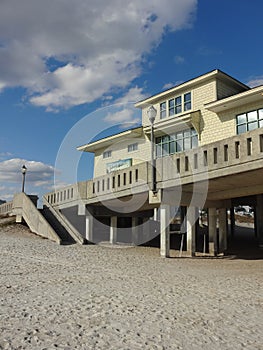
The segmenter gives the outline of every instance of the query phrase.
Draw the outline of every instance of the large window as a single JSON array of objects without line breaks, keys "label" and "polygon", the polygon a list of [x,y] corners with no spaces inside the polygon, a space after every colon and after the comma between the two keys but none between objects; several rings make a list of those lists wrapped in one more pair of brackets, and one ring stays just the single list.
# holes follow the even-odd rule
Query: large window
[{"label": "large window", "polygon": [[262,127],[263,127],[263,109],[260,109],[256,110],[241,114],[236,116],[237,132],[237,134],[241,134],[246,132],[252,130]]},{"label": "large window", "polygon": [[159,137],[156,138],[156,157],[162,157],[171,154],[191,149],[198,147],[198,136],[196,131],[192,128],[169,135],[166,135]]}]

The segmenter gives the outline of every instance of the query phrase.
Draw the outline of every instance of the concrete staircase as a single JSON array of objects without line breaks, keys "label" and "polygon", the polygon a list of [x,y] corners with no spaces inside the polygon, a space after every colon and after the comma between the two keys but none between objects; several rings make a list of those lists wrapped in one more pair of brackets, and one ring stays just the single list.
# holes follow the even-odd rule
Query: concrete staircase
[{"label": "concrete staircase", "polygon": [[60,244],[68,244],[77,243],[84,244],[85,240],[75,228],[59,211],[54,209],[50,204],[44,205],[44,209],[37,209],[37,196],[28,196],[24,193],[19,193],[14,196],[13,203],[12,214],[16,216],[16,222],[21,222],[24,220],[32,232],[43,237],[47,238]]},{"label": "concrete staircase", "polygon": [[38,209],[39,211],[50,225],[53,229],[59,236],[61,240],[61,244],[72,244],[76,243],[76,242],[68,232],[65,228],[57,219],[48,208],[44,207],[46,208],[40,209]]}]

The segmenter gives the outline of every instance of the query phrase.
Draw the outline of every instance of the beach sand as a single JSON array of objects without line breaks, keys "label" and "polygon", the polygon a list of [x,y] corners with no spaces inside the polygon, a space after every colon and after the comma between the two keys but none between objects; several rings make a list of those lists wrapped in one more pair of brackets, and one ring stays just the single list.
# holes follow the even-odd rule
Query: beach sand
[{"label": "beach sand", "polygon": [[0,243],[1,253],[0,276],[0,349],[106,349],[138,350],[143,349],[155,350],[168,349],[232,349],[263,349],[263,260],[181,258],[163,259],[159,256],[159,249],[142,247],[118,249],[93,245],[59,245],[35,235],[21,225],[0,226]]}]

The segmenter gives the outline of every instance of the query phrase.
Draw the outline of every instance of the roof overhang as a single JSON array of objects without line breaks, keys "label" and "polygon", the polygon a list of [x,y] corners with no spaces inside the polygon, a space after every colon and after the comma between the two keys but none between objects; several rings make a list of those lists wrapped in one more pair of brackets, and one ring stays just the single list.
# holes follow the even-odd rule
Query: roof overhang
[{"label": "roof overhang", "polygon": [[213,112],[218,113],[224,111],[229,110],[233,108],[239,107],[242,105],[263,101],[263,86],[259,86],[257,87],[249,90],[217,101],[206,104],[205,103],[205,108]]},{"label": "roof overhang", "polygon": [[[158,136],[168,134],[186,129],[190,127],[194,127],[200,137],[200,125],[201,115],[200,110],[193,112],[171,118],[167,118],[160,121],[154,124],[155,136]],[[145,126],[144,129],[145,134],[150,134],[151,130],[151,126]]]},{"label": "roof overhang", "polygon": [[123,141],[128,139],[126,138],[137,138],[141,136],[142,134],[142,127],[132,129],[113,135],[84,145],[77,147],[77,150],[85,152],[92,152],[92,153],[100,149],[105,148],[106,148],[111,145],[115,142],[119,142],[123,140]]}]

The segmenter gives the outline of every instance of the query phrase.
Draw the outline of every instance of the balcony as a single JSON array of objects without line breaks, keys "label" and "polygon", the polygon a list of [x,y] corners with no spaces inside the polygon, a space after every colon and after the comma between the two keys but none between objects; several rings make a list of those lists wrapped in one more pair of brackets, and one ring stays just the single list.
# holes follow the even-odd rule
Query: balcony
[{"label": "balcony", "polygon": [[[187,151],[167,156],[156,160],[157,183],[157,189],[166,189],[181,186],[184,191],[192,191],[193,183],[198,184],[208,180],[208,199],[213,200],[225,199],[252,194],[263,193],[262,169],[263,167],[263,129],[257,129],[241,135],[237,135],[229,138]],[[150,164],[146,162],[134,166],[99,177],[63,188],[45,195],[45,200],[53,206],[71,206],[81,200],[86,204],[95,204],[104,201],[110,200],[117,197],[123,197],[148,192],[151,179]]]}]

